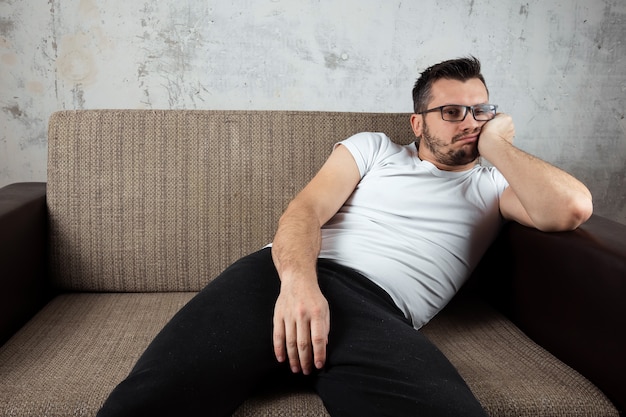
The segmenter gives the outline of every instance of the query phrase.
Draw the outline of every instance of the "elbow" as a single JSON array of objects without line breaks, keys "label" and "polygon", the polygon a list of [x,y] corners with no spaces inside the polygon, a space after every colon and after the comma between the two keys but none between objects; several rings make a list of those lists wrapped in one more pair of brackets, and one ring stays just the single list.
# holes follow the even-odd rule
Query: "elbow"
[{"label": "elbow", "polygon": [[538,229],[549,232],[568,231],[575,230],[589,219],[593,213],[593,205],[591,196],[574,199],[567,204],[563,205],[563,209],[558,211],[551,219],[543,224],[538,224]]},{"label": "elbow", "polygon": [[591,195],[590,194],[581,205],[580,210],[579,212],[581,221],[578,225],[579,226],[585,222],[592,216],[593,212],[593,203]]},{"label": "elbow", "polygon": [[581,225],[587,221],[591,216],[593,212],[593,206],[590,200],[588,204],[581,204],[571,208],[565,216],[565,221],[563,225],[563,231],[568,231],[577,229]]},{"label": "elbow", "polygon": [[569,206],[569,230],[573,230],[577,228],[588,220],[592,216],[593,212],[593,203],[591,194],[587,191],[588,192],[579,197],[572,202]]}]

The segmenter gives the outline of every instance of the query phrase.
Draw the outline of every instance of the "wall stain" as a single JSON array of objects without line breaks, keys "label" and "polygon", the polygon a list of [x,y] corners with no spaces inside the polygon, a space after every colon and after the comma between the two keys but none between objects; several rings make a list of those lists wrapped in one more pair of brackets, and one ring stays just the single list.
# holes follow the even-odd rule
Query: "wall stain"
[{"label": "wall stain", "polygon": [[18,122],[22,127],[25,133],[24,137],[18,144],[20,151],[24,151],[31,148],[45,149],[47,142],[47,131],[46,126],[40,119],[29,116],[22,108],[19,104],[13,104],[0,108],[3,112],[9,115],[12,120]]},{"label": "wall stain", "polygon": [[12,53],[7,53],[9,54],[3,54],[0,58],[0,62],[1,62],[6,65],[11,66],[15,66],[18,60],[16,54]]},{"label": "wall stain", "polygon": [[527,19],[529,15],[529,3],[525,3],[527,4],[522,4],[519,11],[519,14],[525,16]]},{"label": "wall stain", "polygon": [[80,83],[75,85],[75,87],[71,90],[73,98],[73,104],[75,109],[84,109],[85,107],[85,102],[84,91],[81,84]]},{"label": "wall stain", "polygon": [[145,62],[141,62],[137,70],[137,79],[139,82],[139,87],[142,92],[143,96],[141,103],[151,109],[152,105],[149,86],[146,83],[146,78],[150,74]]},{"label": "wall stain", "polygon": [[348,54],[344,53],[343,52],[340,56],[334,53],[329,53],[324,56],[325,62],[325,66],[330,69],[336,69],[343,65],[349,58]]},{"label": "wall stain", "polygon": [[13,104],[15,105],[7,106],[3,107],[2,109],[4,112],[9,114],[15,119],[21,118],[24,114],[23,112],[17,104]]},{"label": "wall stain", "polygon": [[26,83],[25,87],[28,92],[40,95],[44,93],[44,88],[43,84],[39,81],[30,81]]},{"label": "wall stain", "polygon": [[92,0],[81,0],[79,4],[79,13],[83,18],[88,19],[98,19],[100,14],[97,4]]},{"label": "wall stain", "polygon": [[0,19],[0,35],[5,37],[9,36],[13,33],[15,29],[15,25],[13,21],[7,18],[3,17],[1,18]]},{"label": "wall stain", "polygon": [[[49,37],[51,38],[51,42],[52,54],[47,58],[53,62],[57,62],[58,56],[58,45],[57,41],[58,37],[57,30],[57,24],[56,5],[55,0],[48,0],[50,16],[49,33]],[[56,100],[59,101],[59,83],[58,76],[55,74],[53,82],[54,82],[54,87],[53,89]]]},{"label": "wall stain", "polygon": [[75,35],[64,37],[61,42],[60,48],[62,52],[57,59],[57,66],[60,76],[75,84],[79,83],[84,85],[93,83],[96,79],[97,71],[92,50],[89,45],[87,33],[79,33]]}]

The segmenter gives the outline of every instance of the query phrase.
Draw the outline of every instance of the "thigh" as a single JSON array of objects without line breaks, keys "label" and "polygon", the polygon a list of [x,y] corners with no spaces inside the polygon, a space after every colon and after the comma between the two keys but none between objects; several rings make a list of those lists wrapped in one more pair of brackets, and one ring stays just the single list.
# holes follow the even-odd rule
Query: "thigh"
[{"label": "thigh", "polygon": [[329,338],[327,367],[317,375],[316,388],[331,415],[336,416],[477,416],[486,417],[484,411],[456,370],[442,353],[424,336],[412,326],[385,292],[362,276],[342,278],[320,279],[331,308],[331,332]]},{"label": "thigh", "polygon": [[245,400],[261,381],[282,370],[273,355],[272,340],[272,319],[274,306],[279,290],[279,281],[268,248],[240,260],[229,267],[179,311],[152,342],[138,361],[128,377],[111,394],[99,416],[146,415],[187,415],[229,415]]}]

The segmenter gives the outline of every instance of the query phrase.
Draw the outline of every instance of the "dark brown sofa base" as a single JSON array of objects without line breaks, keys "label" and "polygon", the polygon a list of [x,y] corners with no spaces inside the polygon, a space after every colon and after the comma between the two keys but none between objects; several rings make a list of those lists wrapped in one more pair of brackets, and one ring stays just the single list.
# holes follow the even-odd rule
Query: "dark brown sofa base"
[{"label": "dark brown sofa base", "polygon": [[0,346],[41,308],[49,298],[49,290],[46,278],[46,240],[47,232],[46,183],[19,183],[0,188],[0,271],[2,286],[0,293]]}]

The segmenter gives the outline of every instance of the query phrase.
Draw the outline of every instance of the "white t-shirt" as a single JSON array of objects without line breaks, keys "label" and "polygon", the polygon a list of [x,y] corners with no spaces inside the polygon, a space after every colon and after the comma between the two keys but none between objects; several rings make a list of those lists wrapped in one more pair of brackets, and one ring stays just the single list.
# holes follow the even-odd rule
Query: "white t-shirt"
[{"label": "white t-shirt", "polygon": [[416,329],[423,326],[446,305],[466,280],[498,232],[503,221],[499,209],[499,198],[508,183],[496,168],[480,166],[461,172],[441,171],[432,164],[418,158],[416,144],[397,145],[382,133],[360,133],[338,143],[347,147],[356,161],[362,178],[354,192],[338,212],[322,229],[322,245],[320,258],[328,258],[358,271],[388,292]]}]

